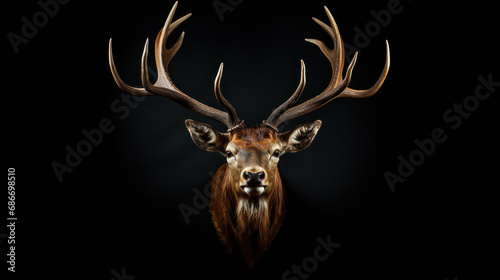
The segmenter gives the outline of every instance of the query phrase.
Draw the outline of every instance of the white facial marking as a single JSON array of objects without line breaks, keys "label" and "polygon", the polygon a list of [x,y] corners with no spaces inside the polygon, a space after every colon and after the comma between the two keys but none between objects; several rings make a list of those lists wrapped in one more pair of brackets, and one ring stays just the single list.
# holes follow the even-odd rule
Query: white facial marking
[{"label": "white facial marking", "polygon": [[245,186],[244,189],[245,193],[251,196],[257,196],[261,195],[264,191],[265,188],[262,186],[255,187],[251,187]]}]

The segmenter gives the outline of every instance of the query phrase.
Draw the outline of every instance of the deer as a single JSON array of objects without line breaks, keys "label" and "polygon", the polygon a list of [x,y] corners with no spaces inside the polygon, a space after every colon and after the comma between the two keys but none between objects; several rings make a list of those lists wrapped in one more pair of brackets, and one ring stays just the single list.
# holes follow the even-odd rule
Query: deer
[{"label": "deer", "polygon": [[390,65],[389,45],[387,39],[385,65],[378,79],[372,87],[364,90],[358,90],[348,87],[351,80],[352,72],[358,56],[356,51],[343,76],[345,53],[343,42],[336,23],[328,8],[324,6],[329,25],[314,17],[314,21],[325,30],[334,43],[333,49],[328,48],[323,41],[315,39],[306,39],[306,41],[316,45],[331,64],[331,79],[324,91],[306,101],[296,105],[305,87],[306,82],[305,63],[301,60],[300,80],[294,93],[279,106],[275,108],[266,120],[257,125],[247,125],[239,118],[235,109],[221,93],[221,81],[224,63],[221,63],[214,82],[215,97],[225,111],[208,106],[187,95],[175,86],[169,74],[168,67],[171,60],[181,47],[185,33],[184,31],[170,49],[166,48],[167,39],[176,28],[193,14],[189,13],[173,22],[178,1],[173,6],[155,41],[155,59],[158,76],[154,85],[150,80],[148,70],[148,51],[149,39],[146,40],[141,61],[141,77],[142,87],[134,87],[125,83],[118,74],[113,58],[112,39],[110,37],[108,53],[110,69],[115,82],[122,91],[138,96],[160,96],[168,98],[200,116],[217,121],[228,127],[227,131],[220,132],[209,125],[189,119],[185,120],[185,124],[192,140],[201,149],[222,154],[227,160],[216,172],[211,182],[211,197],[209,208],[218,237],[230,253],[239,255],[248,267],[253,267],[256,263],[269,248],[280,228],[284,219],[285,209],[285,193],[283,183],[278,170],[278,163],[283,154],[299,152],[310,146],[322,124],[321,120],[297,126],[287,132],[279,132],[280,125],[316,110],[333,100],[339,98],[366,98],[375,94],[385,81]]}]

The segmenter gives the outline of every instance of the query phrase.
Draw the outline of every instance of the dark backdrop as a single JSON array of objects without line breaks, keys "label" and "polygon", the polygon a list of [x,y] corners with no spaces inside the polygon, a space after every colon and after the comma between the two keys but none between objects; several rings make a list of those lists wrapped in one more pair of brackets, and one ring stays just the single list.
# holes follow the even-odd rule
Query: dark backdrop
[{"label": "dark backdrop", "polygon": [[[178,87],[203,103],[220,108],[213,95],[213,81],[220,63],[226,63],[221,89],[247,124],[259,123],[294,91],[299,79],[301,58],[307,66],[307,85],[301,100],[307,100],[322,91],[330,80],[329,64],[316,46],[305,42],[303,38],[318,38],[333,46],[325,32],[310,17],[328,21],[322,6],[327,5],[337,21],[345,43],[360,50],[350,87],[363,89],[375,82],[384,64],[386,38],[391,46],[391,68],[385,84],[374,97],[367,99],[338,99],[310,114],[290,122],[285,129],[321,118],[323,124],[313,144],[304,152],[284,155],[279,163],[287,194],[287,217],[272,246],[253,270],[246,269],[239,260],[227,254],[218,240],[207,207],[203,207],[186,222],[179,210],[180,205],[195,207],[193,200],[203,203],[193,189],[201,191],[225,158],[196,148],[183,124],[187,118],[208,123],[222,131],[225,127],[191,113],[168,99],[157,97],[127,103],[110,74],[107,55],[108,39],[113,38],[115,62],[124,81],[140,86],[140,59],[146,37],[153,41],[174,1],[69,1],[50,16],[37,18],[41,27],[14,52],[8,33],[22,34],[24,16],[29,20],[43,8],[35,1],[8,2],[4,8],[4,99],[5,116],[4,141],[5,167],[16,167],[16,276],[26,279],[27,275],[53,279],[206,279],[278,279],[294,265],[310,264],[319,238],[342,244],[307,275],[308,279],[480,279],[490,274],[493,264],[488,252],[494,253],[498,207],[494,192],[498,187],[498,103],[497,90],[483,100],[473,99],[480,77],[500,82],[497,6],[480,1],[444,4],[402,0],[383,26],[375,23],[374,15],[395,1],[188,1],[180,1],[176,17],[192,12],[193,16],[174,32],[172,40],[186,31],[185,43],[170,65],[171,75]],[[447,139],[438,145],[408,177],[391,188],[384,175],[387,171],[397,174],[400,162],[419,148],[413,141],[430,138],[434,129],[443,129]],[[67,149],[74,149],[87,138],[82,131],[97,130],[103,120],[111,123],[111,131],[78,162],[59,179],[53,169],[55,162],[66,165]],[[468,113],[451,113],[449,121],[442,115],[467,99]],[[213,3],[233,3],[232,9],[224,12],[222,22]],[[1,235],[2,260],[8,252],[6,234]],[[368,26],[372,36],[363,41],[358,32]],[[153,47],[150,43],[150,63],[153,67]],[[3,273],[8,266],[2,261]]]}]

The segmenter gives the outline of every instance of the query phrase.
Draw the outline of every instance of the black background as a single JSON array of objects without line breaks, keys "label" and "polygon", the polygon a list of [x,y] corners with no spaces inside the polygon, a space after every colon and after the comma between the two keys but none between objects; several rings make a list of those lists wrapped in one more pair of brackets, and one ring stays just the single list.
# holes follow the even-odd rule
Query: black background
[{"label": "black background", "polygon": [[[253,269],[246,269],[239,259],[227,255],[216,235],[207,207],[191,217],[187,226],[178,208],[181,203],[193,206],[194,189],[201,190],[224,160],[222,156],[203,151],[194,145],[183,123],[186,118],[207,122],[223,132],[223,125],[198,117],[170,100],[154,96],[140,102],[126,116],[113,112],[111,104],[123,97],[109,71],[107,52],[109,38],[113,38],[115,60],[121,77],[131,85],[140,85],[140,59],[146,37],[153,41],[174,1],[118,1],[94,2],[73,0],[61,8],[15,55],[6,33],[21,33],[23,15],[30,19],[40,8],[35,1],[4,2],[4,74],[3,107],[5,111],[4,143],[5,167],[16,167],[16,276],[55,279],[117,279],[112,270],[142,279],[281,279],[284,272],[313,254],[319,236],[342,245],[308,277],[314,279],[484,279],[494,270],[495,227],[498,223],[498,202],[494,195],[498,185],[498,98],[494,92],[455,130],[442,118],[445,111],[474,93],[480,76],[498,81],[498,13],[493,2],[484,1],[439,3],[401,0],[402,10],[361,49],[350,87],[363,89],[375,82],[384,64],[386,38],[391,46],[391,66],[387,80],[375,96],[368,99],[339,99],[310,114],[292,121],[285,129],[321,118],[323,124],[313,144],[303,152],[285,155],[279,163],[287,194],[287,216],[271,248]],[[259,123],[294,91],[299,79],[300,59],[306,61],[307,85],[301,100],[307,100],[322,91],[329,81],[329,64],[317,47],[306,42],[303,38],[318,38],[333,46],[325,32],[311,20],[313,16],[327,22],[323,6],[328,5],[347,44],[355,46],[355,26],[361,29],[374,20],[369,11],[386,9],[388,1],[244,1],[219,19],[211,1],[180,1],[176,18],[191,12],[193,16],[175,30],[170,45],[183,30],[187,33],[182,48],[170,64],[170,72],[178,87],[203,103],[219,108],[213,95],[213,81],[220,63],[225,62],[222,90],[246,123]],[[406,158],[416,147],[413,140],[429,138],[433,129],[442,127],[448,138],[392,193],[383,175],[387,171],[397,173],[399,154]],[[71,173],[65,173],[60,183],[50,165],[55,161],[65,164],[66,146],[74,147],[85,138],[81,131],[96,129],[103,118],[111,119],[115,128]],[[7,239],[1,239],[2,270],[6,272]],[[149,62],[153,66],[151,43]]]}]

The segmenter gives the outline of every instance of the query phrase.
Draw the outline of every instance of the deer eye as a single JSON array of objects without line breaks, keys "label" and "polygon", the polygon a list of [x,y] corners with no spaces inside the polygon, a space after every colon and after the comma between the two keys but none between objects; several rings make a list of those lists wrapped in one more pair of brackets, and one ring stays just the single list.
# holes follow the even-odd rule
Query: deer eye
[{"label": "deer eye", "polygon": [[226,157],[229,158],[233,157],[234,156],[232,152],[230,151],[226,151]]},{"label": "deer eye", "polygon": [[272,155],[277,158],[280,156],[280,151],[279,150],[275,150]]}]

